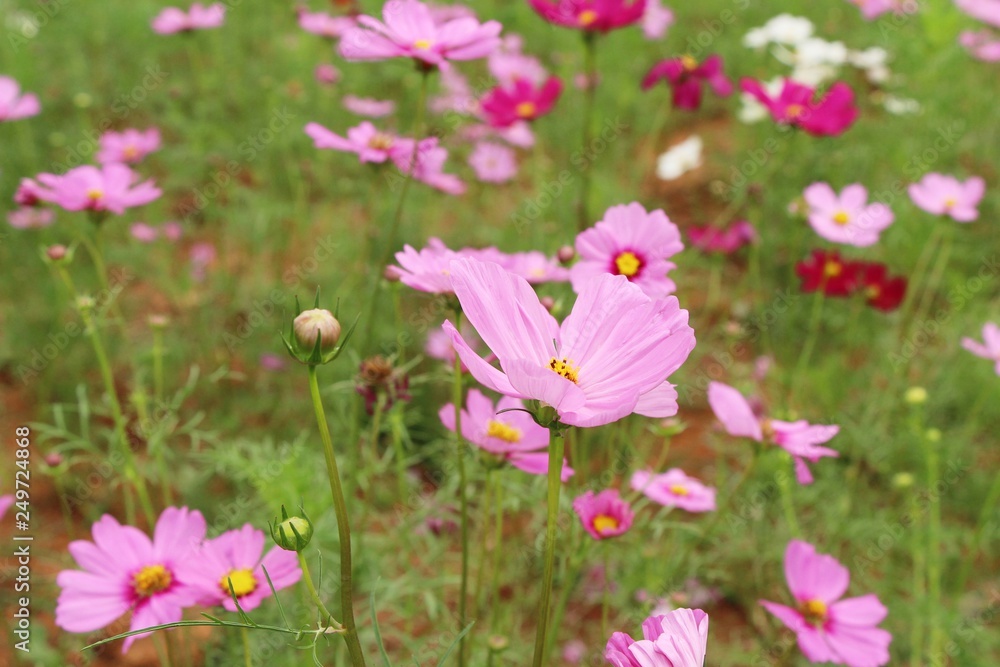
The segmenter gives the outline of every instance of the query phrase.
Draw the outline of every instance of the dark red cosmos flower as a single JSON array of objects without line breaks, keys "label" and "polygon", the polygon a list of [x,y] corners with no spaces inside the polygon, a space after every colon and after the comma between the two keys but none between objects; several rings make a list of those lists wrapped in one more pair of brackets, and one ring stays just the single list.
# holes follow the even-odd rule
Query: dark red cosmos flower
[{"label": "dark red cosmos flower", "polygon": [[642,81],[642,90],[648,90],[661,80],[665,80],[672,89],[673,106],[680,109],[695,110],[700,107],[702,95],[702,83],[707,83],[717,95],[724,97],[730,95],[734,89],[732,83],[723,72],[723,62],[721,56],[713,55],[700,64],[696,59],[688,54],[680,57],[664,60],[653,66]]},{"label": "dark red cosmos flower", "polygon": [[771,97],[760,82],[746,77],[741,82],[741,88],[753,96],[766,107],[776,122],[801,128],[808,133],[817,136],[830,136],[842,134],[854,123],[858,115],[858,110],[854,103],[854,92],[843,82],[836,82],[823,97],[815,101],[817,90],[789,79],[785,79],[782,91],[775,97]]},{"label": "dark red cosmos flower", "polygon": [[549,77],[542,85],[537,86],[528,79],[520,78],[515,79],[512,85],[498,86],[490,91],[481,101],[481,108],[490,125],[497,127],[508,127],[519,121],[532,121],[549,112],[561,94],[562,84],[558,77]]},{"label": "dark red cosmos flower", "polygon": [[907,285],[906,277],[892,277],[888,275],[887,266],[880,264],[864,264],[857,270],[857,278],[858,288],[864,295],[867,303],[877,309],[888,312],[898,308],[904,299]]},{"label": "dark red cosmos flower", "polygon": [[810,259],[801,262],[796,265],[796,273],[802,280],[802,291],[807,292],[813,292],[822,289],[827,296],[849,296],[857,285],[857,276],[859,264],[842,259],[837,251],[813,250]]},{"label": "dark red cosmos flower", "polygon": [[576,28],[589,32],[605,32],[630,25],[639,21],[645,12],[646,0],[633,0],[630,5],[627,0],[557,0],[553,3],[548,0],[528,0],[532,7],[542,18],[551,23],[565,27]]}]

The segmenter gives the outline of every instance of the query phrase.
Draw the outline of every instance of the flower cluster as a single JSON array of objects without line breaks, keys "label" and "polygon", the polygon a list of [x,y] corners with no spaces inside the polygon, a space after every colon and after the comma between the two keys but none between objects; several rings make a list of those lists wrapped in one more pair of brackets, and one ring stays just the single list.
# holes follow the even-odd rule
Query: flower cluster
[{"label": "flower cluster", "polygon": [[907,284],[906,278],[899,276],[891,276],[885,264],[846,260],[836,251],[813,250],[810,258],[796,264],[796,274],[802,279],[801,287],[804,292],[822,291],[827,297],[847,297],[857,294],[861,294],[867,304],[879,310],[888,311],[896,309],[902,302],[905,295]]}]

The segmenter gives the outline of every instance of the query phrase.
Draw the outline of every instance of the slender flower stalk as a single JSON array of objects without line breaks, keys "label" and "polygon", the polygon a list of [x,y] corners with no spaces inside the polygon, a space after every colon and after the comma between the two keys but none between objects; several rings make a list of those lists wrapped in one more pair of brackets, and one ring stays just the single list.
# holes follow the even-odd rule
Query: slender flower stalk
[{"label": "slender flower stalk", "polygon": [[164,396],[164,379],[163,358],[164,354],[163,341],[163,330],[161,326],[153,326],[153,348],[152,352],[153,360],[154,392],[155,400],[157,404],[161,404]]},{"label": "slender flower stalk", "polygon": [[252,667],[252,655],[250,645],[249,634],[246,627],[241,627],[241,636],[244,655],[244,661],[245,667]]},{"label": "slender flower stalk", "polygon": [[549,453],[547,495],[547,520],[542,592],[539,602],[537,614],[538,623],[536,634],[532,667],[541,667],[545,662],[545,650],[550,612],[550,603],[554,570],[556,534],[561,486],[561,472],[564,453],[564,442],[563,433],[557,429],[552,429],[552,438],[551,449]]},{"label": "slender flower stalk", "polygon": [[[585,31],[582,33],[584,45],[586,85],[583,113],[582,144],[581,149],[587,152],[591,143],[591,139],[597,80],[596,53],[597,33]],[[578,232],[583,232],[590,224],[588,213],[588,203],[590,184],[590,164],[581,172],[581,185],[580,198],[578,204]]]},{"label": "slender flower stalk", "polygon": [[[465,464],[465,441],[462,435],[461,419],[462,399],[462,363],[460,357],[456,354],[454,362],[454,369],[452,393],[455,415],[456,452],[459,477],[460,524],[461,544],[461,564],[459,608],[459,626],[465,628],[467,621],[467,597],[469,554],[467,483]],[[465,667],[465,635],[459,641],[458,654],[458,662],[460,667]],[[456,322],[461,322],[461,309],[455,312]]]},{"label": "slender flower stalk", "polygon": [[794,398],[807,369],[809,361],[817,340],[821,323],[822,312],[825,299],[825,285],[816,291],[810,317],[807,338],[795,368],[791,382],[790,397]]},{"label": "slender flower stalk", "polygon": [[334,618],[327,608],[319,595],[309,571],[307,561],[301,550],[297,554],[301,570],[303,574],[302,579],[312,600],[316,605],[318,610],[323,614],[322,624],[326,627],[331,627],[337,629],[342,627]]}]

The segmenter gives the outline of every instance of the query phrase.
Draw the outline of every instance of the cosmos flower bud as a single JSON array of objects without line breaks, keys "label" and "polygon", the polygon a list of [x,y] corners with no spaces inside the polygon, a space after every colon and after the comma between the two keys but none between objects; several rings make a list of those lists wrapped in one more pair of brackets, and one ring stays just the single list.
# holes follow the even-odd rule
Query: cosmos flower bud
[{"label": "cosmos flower bud", "polygon": [[550,312],[552,311],[555,305],[555,299],[550,296],[541,297],[540,302],[543,307]]},{"label": "cosmos flower bud", "polygon": [[560,248],[557,253],[557,258],[561,264],[568,264],[574,260],[576,256],[576,252],[573,246],[565,245]]},{"label": "cosmos flower bud", "polygon": [[487,640],[487,645],[491,652],[501,652],[507,649],[509,645],[509,640],[507,637],[500,635],[491,635]]},{"label": "cosmos flower bud", "polygon": [[329,311],[324,309],[315,308],[303,312],[296,317],[293,322],[293,328],[297,341],[303,348],[310,349],[314,347],[319,337],[322,350],[327,351],[335,347],[340,338],[341,326],[337,319]]},{"label": "cosmos flower bud", "polygon": [[383,277],[386,281],[391,282],[400,282],[401,275],[398,268],[394,266],[390,265],[385,268],[383,273]]},{"label": "cosmos flower bud", "polygon": [[148,316],[147,321],[150,327],[157,329],[163,329],[169,324],[170,320],[168,316],[160,314],[153,314]]},{"label": "cosmos flower bud", "polygon": [[309,543],[313,534],[313,527],[311,522],[302,511],[302,516],[297,515],[289,517],[285,507],[281,506],[282,518],[280,522],[276,520],[274,525],[269,524],[272,537],[276,544],[283,549],[289,551],[301,552]]},{"label": "cosmos flower bud", "polygon": [[47,248],[46,254],[49,259],[55,262],[60,261],[67,257],[68,251],[67,246],[56,244],[58,245],[53,245]]}]

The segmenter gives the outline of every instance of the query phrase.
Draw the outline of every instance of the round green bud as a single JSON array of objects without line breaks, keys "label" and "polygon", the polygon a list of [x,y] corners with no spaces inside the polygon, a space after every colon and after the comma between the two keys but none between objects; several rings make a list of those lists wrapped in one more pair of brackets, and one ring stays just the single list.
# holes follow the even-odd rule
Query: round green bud
[{"label": "round green bud", "polygon": [[313,534],[313,526],[308,519],[298,516],[293,516],[285,519],[275,525],[272,529],[272,536],[276,544],[284,550],[301,552],[309,543]]}]

